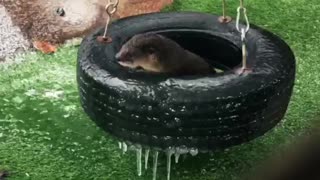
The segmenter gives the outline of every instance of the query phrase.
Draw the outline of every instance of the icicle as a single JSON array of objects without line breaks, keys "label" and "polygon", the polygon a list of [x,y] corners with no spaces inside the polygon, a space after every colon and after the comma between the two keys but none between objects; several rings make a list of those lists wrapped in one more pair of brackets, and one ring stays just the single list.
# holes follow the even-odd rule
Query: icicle
[{"label": "icicle", "polygon": [[122,144],[123,149],[123,153],[124,155],[127,151],[127,145],[124,141]]},{"label": "icicle", "polygon": [[120,151],[122,148],[122,142],[118,142],[119,146]]},{"label": "icicle", "polygon": [[167,180],[170,180],[171,168],[171,158],[173,154],[173,150],[169,149],[167,153]]},{"label": "icicle", "polygon": [[136,151],[137,153],[137,168],[138,176],[141,176],[142,174],[142,147],[137,147]]},{"label": "icicle", "polygon": [[148,161],[149,157],[150,149],[146,149],[145,156],[145,167],[146,171],[148,168]]},{"label": "icicle", "polygon": [[176,152],[175,155],[175,163],[178,163],[179,161],[180,154]]},{"label": "icicle", "polygon": [[155,151],[153,157],[153,180],[156,180],[157,176],[157,172],[158,158],[159,152],[157,151]]}]

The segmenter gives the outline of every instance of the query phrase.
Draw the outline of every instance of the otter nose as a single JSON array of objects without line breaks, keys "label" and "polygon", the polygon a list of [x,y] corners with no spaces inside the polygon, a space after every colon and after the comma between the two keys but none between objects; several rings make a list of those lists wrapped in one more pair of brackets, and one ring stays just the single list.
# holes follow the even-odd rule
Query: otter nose
[{"label": "otter nose", "polygon": [[126,48],[121,48],[123,49],[119,51],[115,56],[115,58],[119,61],[123,61],[127,59],[128,59],[129,53],[128,49]]}]

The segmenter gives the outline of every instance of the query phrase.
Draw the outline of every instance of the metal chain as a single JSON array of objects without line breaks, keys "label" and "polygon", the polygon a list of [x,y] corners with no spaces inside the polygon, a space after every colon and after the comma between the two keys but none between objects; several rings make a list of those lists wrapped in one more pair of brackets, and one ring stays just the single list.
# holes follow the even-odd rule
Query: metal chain
[{"label": "metal chain", "polygon": [[106,4],[105,9],[107,13],[107,20],[105,28],[104,34],[100,39],[100,41],[104,41],[111,42],[111,38],[107,36],[108,28],[110,24],[111,18],[113,15],[117,10],[119,4],[119,0],[108,0],[107,5]]},{"label": "metal chain", "polygon": [[227,14],[226,11],[226,0],[222,0],[222,16],[219,17],[219,21],[222,23],[228,23],[233,19],[231,17],[226,15]]},{"label": "metal chain", "polygon": [[223,11],[222,9],[223,13],[223,17],[225,20],[226,16],[226,0],[222,0],[222,5]]},{"label": "metal chain", "polygon": [[240,7],[244,7],[244,5],[243,0],[240,0]]},{"label": "metal chain", "polygon": [[109,0],[108,3],[105,8],[108,14],[111,16],[117,11],[117,8],[119,4],[119,0]]},{"label": "metal chain", "polygon": [[[241,33],[242,49],[242,69],[243,71],[247,69],[247,53],[245,39],[246,39],[246,35],[250,28],[250,25],[247,14],[246,9],[244,6],[243,0],[240,0],[240,5],[237,9],[236,29]],[[246,24],[246,26],[244,27],[239,27],[240,22],[240,18],[242,14],[245,20]]]},{"label": "metal chain", "polygon": [[107,34],[109,23],[110,25],[110,20],[113,14],[117,11],[117,7],[119,3],[119,0],[108,0],[108,2],[105,8],[106,11],[108,16],[107,19],[107,21],[104,34],[103,36],[105,39]]}]

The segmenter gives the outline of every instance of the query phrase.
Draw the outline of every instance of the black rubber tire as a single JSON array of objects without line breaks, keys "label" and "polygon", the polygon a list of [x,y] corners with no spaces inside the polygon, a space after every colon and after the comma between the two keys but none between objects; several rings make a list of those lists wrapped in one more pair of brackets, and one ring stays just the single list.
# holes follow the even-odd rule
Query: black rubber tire
[{"label": "black rubber tire", "polygon": [[170,78],[162,76],[151,76],[142,72],[129,71],[117,64],[114,57],[122,44],[135,34],[146,32],[158,32],[175,39],[183,46],[193,50],[199,54],[210,59],[220,59],[225,66],[238,68],[241,63],[241,46],[240,35],[236,29],[234,20],[227,24],[218,23],[218,16],[203,13],[183,12],[174,13],[156,13],[131,17],[114,22],[108,31],[113,40],[112,44],[104,44],[96,41],[97,36],[103,35],[104,27],[98,30],[85,38],[80,47],[78,55],[77,74],[81,103],[85,111],[96,124],[112,135],[122,140],[162,149],[174,146],[182,146],[204,150],[214,150],[238,145],[256,138],[271,130],[285,115],[290,99],[294,85],[296,67],[294,54],[286,43],[274,34],[253,25],[247,35],[248,53],[248,62],[254,71],[246,75],[240,76],[230,71],[207,77],[196,77]]}]

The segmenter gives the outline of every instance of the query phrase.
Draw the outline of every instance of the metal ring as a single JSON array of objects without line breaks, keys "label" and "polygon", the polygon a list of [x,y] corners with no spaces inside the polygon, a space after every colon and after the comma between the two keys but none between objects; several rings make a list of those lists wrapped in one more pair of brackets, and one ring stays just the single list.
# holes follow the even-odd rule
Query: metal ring
[{"label": "metal ring", "polygon": [[[114,14],[117,10],[117,7],[119,3],[119,0],[116,0],[116,2],[111,2],[110,0],[106,6],[105,5],[106,12],[110,15]],[[111,10],[109,9],[112,8]]]},{"label": "metal ring", "polygon": [[109,9],[111,6],[107,9],[107,13],[110,15],[114,14],[117,10],[116,6],[113,5],[112,8],[113,8],[110,12]]},{"label": "metal ring", "polygon": [[247,16],[246,9],[247,8],[242,7],[238,7],[237,12],[238,12],[237,15],[236,24],[236,28],[240,33],[241,31],[239,27],[241,12],[240,12],[242,9],[243,13],[246,23],[246,32],[248,32],[250,28],[250,24]]}]

